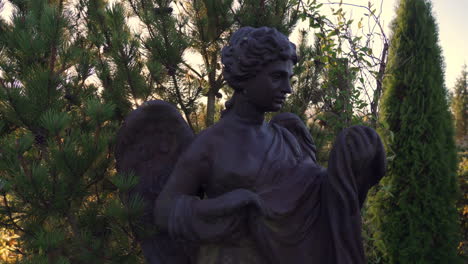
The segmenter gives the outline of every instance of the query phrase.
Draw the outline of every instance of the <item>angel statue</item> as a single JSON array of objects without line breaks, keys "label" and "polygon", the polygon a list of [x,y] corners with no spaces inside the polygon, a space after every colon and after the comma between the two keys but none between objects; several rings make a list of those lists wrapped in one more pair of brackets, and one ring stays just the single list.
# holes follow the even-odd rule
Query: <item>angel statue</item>
[{"label": "angel statue", "polygon": [[[146,214],[134,229],[148,263],[179,264],[311,264],[365,264],[365,259],[361,236],[361,218],[360,211],[369,189],[383,177],[385,170],[385,154],[380,138],[373,129],[362,126],[354,126],[343,130],[338,136],[331,151],[327,169],[317,165],[314,142],[305,125],[298,117],[290,113],[277,114],[270,122],[265,122],[265,113],[279,111],[291,90],[290,81],[293,66],[297,61],[295,45],[276,29],[265,27],[257,28],[243,27],[233,34],[229,43],[222,51],[223,74],[227,83],[235,92],[228,102],[220,121],[195,136],[173,106],[162,101],[150,101],[129,115],[119,133],[116,157],[119,172],[133,172],[141,178],[138,184],[128,196],[139,194],[146,202]],[[157,232],[148,232],[156,227]]]}]

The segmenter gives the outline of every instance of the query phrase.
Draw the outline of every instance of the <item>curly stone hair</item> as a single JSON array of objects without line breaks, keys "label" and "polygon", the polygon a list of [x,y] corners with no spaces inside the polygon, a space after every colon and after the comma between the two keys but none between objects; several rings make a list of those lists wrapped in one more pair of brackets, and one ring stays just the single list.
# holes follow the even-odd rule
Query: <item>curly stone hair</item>
[{"label": "curly stone hair", "polygon": [[225,80],[236,91],[242,91],[241,82],[253,77],[267,64],[277,60],[292,60],[294,64],[297,63],[296,46],[290,42],[288,38],[274,28],[264,27],[257,28],[249,27],[243,27],[236,31],[232,36],[228,45],[222,49],[221,61],[224,66],[223,72]]}]

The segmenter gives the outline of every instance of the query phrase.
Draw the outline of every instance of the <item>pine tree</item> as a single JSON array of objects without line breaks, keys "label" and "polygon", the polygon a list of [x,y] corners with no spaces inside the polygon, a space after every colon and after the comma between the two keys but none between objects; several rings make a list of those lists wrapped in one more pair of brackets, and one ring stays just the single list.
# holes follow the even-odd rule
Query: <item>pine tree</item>
[{"label": "pine tree", "polygon": [[387,132],[387,150],[390,157],[387,176],[381,181],[382,187],[373,200],[373,219],[378,231],[374,234],[374,238],[387,263],[459,263],[456,256],[457,240],[457,224],[455,204],[457,191],[456,186],[456,155],[453,126],[447,100],[447,92],[444,86],[443,60],[438,42],[437,24],[432,14],[431,3],[426,0],[401,0],[397,12],[397,16],[392,25],[393,34],[389,54],[388,70],[385,82],[381,114],[382,121]]},{"label": "pine tree", "polygon": [[201,76],[196,76],[190,72],[184,62],[183,55],[189,47],[190,40],[185,28],[188,22],[188,17],[174,15],[172,1],[163,0],[153,1],[127,0],[127,2],[132,14],[141,21],[143,27],[148,33],[145,37],[138,36],[142,49],[147,54],[144,62],[148,71],[146,78],[148,86],[162,99],[177,105],[185,117],[190,127],[194,129],[194,121],[190,116],[194,112],[197,107],[196,100],[200,98],[202,90],[204,84],[203,80],[197,80]]},{"label": "pine tree", "polygon": [[454,115],[455,123],[455,133],[457,141],[463,142],[463,140],[468,141],[467,134],[468,136],[468,74],[467,65],[465,64],[459,77],[456,81],[454,89],[454,94],[452,100],[452,110]]},{"label": "pine tree", "polygon": [[[0,225],[16,232],[19,236],[17,253],[21,263],[139,263],[138,248],[129,229],[128,218],[141,212],[141,204],[136,201],[128,208],[124,208],[118,198],[117,188],[124,190],[135,184],[135,179],[115,175],[113,152],[114,136],[123,118],[135,104],[149,93],[139,74],[138,47],[125,25],[122,6],[106,7],[106,1],[80,1],[75,9],[68,1],[32,0],[10,0],[15,7],[11,23],[0,20]],[[98,81],[91,79],[94,72],[101,78],[102,88],[98,89]]]},{"label": "pine tree", "polygon": [[312,45],[308,43],[309,35],[306,30],[301,30],[297,48],[297,52],[299,60],[294,69],[294,77],[291,84],[293,88],[293,93],[288,98],[281,111],[294,113],[300,117],[305,123],[310,118],[306,112],[313,105],[317,105],[324,97],[324,92],[320,79],[323,75],[324,65],[313,58],[321,55],[320,43],[317,39]]}]

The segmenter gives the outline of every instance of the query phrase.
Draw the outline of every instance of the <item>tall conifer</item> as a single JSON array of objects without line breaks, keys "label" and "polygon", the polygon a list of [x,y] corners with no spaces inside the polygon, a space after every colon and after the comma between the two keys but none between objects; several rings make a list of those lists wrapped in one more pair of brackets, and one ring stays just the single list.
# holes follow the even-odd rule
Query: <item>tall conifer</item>
[{"label": "tall conifer", "polygon": [[393,34],[390,48],[387,77],[385,82],[381,116],[388,135],[387,144],[389,155],[394,157],[388,164],[388,175],[382,180],[382,188],[375,198],[374,218],[379,230],[375,235],[378,246],[386,258],[386,263],[456,263],[457,225],[455,204],[456,198],[456,155],[453,126],[447,100],[447,92],[444,86],[443,60],[438,42],[438,28],[432,13],[431,3],[426,0],[401,0],[397,12],[397,16],[392,26]]}]

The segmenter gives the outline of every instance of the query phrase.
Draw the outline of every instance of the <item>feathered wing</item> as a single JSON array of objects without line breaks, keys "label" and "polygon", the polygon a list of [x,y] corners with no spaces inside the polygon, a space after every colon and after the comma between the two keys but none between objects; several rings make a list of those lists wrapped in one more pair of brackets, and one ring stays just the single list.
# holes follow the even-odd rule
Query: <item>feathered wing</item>
[{"label": "feathered wing", "polygon": [[298,142],[304,155],[308,155],[312,159],[315,164],[316,162],[316,148],[315,144],[311,135],[307,128],[303,122],[296,114],[290,113],[284,112],[286,113],[280,113],[276,115],[271,119],[270,123],[276,124],[281,126],[287,129],[290,133],[294,135]]},{"label": "feathered wing", "polygon": [[127,116],[118,134],[115,154],[118,172],[125,174],[134,173],[138,178],[138,184],[123,197],[123,201],[127,206],[134,198],[141,197],[145,206],[144,215],[131,224],[135,235],[149,264],[185,264],[190,263],[187,246],[171,240],[167,233],[155,230],[153,218],[154,202],[162,190],[180,155],[189,145],[195,135],[175,107],[169,103],[159,100],[154,100],[146,102]]}]

